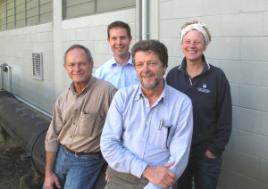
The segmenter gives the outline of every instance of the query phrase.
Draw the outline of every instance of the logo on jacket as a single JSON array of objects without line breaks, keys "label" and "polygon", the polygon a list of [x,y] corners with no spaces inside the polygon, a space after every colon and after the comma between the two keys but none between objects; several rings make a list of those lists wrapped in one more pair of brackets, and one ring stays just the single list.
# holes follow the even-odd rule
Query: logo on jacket
[{"label": "logo on jacket", "polygon": [[205,83],[203,83],[202,86],[197,88],[198,91],[204,93],[210,93],[211,91],[207,88],[207,84]]}]

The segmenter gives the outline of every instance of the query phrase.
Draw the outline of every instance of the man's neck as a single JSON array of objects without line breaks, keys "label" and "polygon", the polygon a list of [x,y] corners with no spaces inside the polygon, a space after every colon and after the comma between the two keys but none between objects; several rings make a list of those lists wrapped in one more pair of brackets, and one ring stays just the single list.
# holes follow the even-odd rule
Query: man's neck
[{"label": "man's neck", "polygon": [[128,62],[128,61],[130,54],[128,53],[125,54],[120,56],[114,56],[114,58],[117,64],[122,65],[129,63]]},{"label": "man's neck", "polygon": [[73,82],[73,86],[75,91],[78,95],[82,93],[85,88],[86,88],[88,83],[90,79],[90,77],[87,81],[83,82],[78,82],[80,83],[76,82],[77,83]]},{"label": "man's neck", "polygon": [[158,98],[159,98],[163,91],[164,87],[164,78],[158,85],[156,88],[152,89],[146,89],[142,88],[142,91],[144,95],[148,100],[149,101],[150,107],[152,107]]}]

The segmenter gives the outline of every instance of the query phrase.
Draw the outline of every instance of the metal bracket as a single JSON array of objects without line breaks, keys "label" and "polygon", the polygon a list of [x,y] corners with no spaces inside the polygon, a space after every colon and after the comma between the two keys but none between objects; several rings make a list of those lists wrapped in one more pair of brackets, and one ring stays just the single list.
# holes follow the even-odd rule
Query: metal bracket
[{"label": "metal bracket", "polygon": [[2,65],[1,63],[1,68],[3,72],[8,72],[11,68],[7,63],[3,63]]}]

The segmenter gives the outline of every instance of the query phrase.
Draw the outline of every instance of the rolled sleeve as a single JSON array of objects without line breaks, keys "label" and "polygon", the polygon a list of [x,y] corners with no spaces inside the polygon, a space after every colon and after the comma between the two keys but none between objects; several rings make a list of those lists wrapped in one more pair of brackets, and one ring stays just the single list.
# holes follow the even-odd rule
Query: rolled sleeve
[{"label": "rolled sleeve", "polygon": [[58,150],[59,144],[58,139],[58,135],[60,128],[62,124],[62,120],[60,115],[59,100],[58,98],[54,106],[53,117],[48,129],[45,140],[45,149],[46,151],[55,152]]},{"label": "rolled sleeve", "polygon": [[51,129],[49,129],[53,126],[50,125],[46,135],[45,144],[45,149],[46,151],[55,152],[58,150],[59,143],[57,137]]}]

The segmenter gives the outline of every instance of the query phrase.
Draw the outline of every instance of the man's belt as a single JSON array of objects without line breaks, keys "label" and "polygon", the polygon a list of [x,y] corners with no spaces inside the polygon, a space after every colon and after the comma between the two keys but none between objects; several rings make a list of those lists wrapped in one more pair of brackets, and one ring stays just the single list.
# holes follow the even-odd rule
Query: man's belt
[{"label": "man's belt", "polygon": [[100,150],[99,152],[76,152],[72,150],[65,146],[62,147],[66,150],[64,151],[66,151],[73,154],[78,156],[81,155],[101,155],[101,154]]}]

